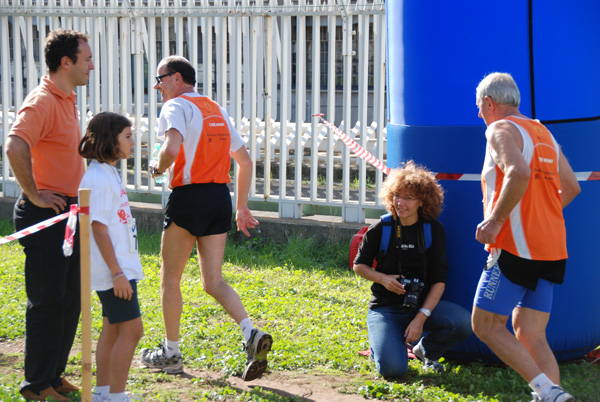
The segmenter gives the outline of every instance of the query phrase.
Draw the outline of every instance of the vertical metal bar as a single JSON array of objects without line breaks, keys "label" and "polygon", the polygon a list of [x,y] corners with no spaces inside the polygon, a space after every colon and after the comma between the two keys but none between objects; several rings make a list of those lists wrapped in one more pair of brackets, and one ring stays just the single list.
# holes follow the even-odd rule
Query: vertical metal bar
[{"label": "vertical metal bar", "polygon": [[[107,93],[108,99],[106,103],[108,110],[113,111],[118,110],[119,102],[119,93],[118,68],[113,68],[118,65],[119,55],[118,50],[119,46],[118,35],[118,17],[114,15],[106,18],[106,25],[107,58],[102,60],[111,60],[113,61],[109,67],[107,73]],[[117,6],[117,0],[111,0],[110,4],[113,9]],[[117,41],[113,40],[117,37]]]},{"label": "vertical metal bar", "polygon": [[[327,112],[326,116],[328,121],[336,123],[336,82],[337,80],[335,66],[336,68],[336,41],[337,19],[335,16],[329,16],[328,19],[328,69]],[[334,135],[332,130],[328,128],[327,143],[326,184],[326,201],[329,203],[333,202],[334,172]]]},{"label": "vertical metal bar", "polygon": [[[88,95],[88,85],[83,86],[79,86],[76,88],[77,98],[77,102],[80,118],[80,126],[81,134],[85,132],[87,125],[88,101],[87,103]],[[86,21],[84,18],[72,18],[67,21],[73,23],[73,27],[68,29],[73,29],[81,32],[88,33]],[[83,10],[85,7],[78,3],[76,9]],[[92,75],[90,75],[91,80]]]},{"label": "vertical metal bar", "polygon": [[[311,89],[312,93],[311,108],[310,114],[320,113],[320,94],[321,90],[320,75],[320,39],[321,17],[317,15],[312,17],[313,32],[312,37],[312,49],[313,53],[312,62],[312,85]],[[311,156],[310,194],[311,201],[316,201],[318,197],[317,190],[318,192],[319,142],[320,128],[319,119],[316,117],[312,117]]]},{"label": "vertical metal bar", "polygon": [[[46,26],[47,28],[46,21],[46,17],[39,17],[38,21],[37,31],[38,29],[38,52],[39,58],[38,62],[39,70],[39,77],[45,75],[46,71],[46,66],[44,54],[45,37],[47,36],[46,31],[47,33]],[[40,6],[43,3],[39,2]]]},{"label": "vertical metal bar", "polygon": [[[196,77],[198,77],[198,37],[198,17],[187,17],[187,40],[188,46],[189,60],[193,67],[196,73]],[[194,2],[190,0],[187,4],[187,8],[190,12],[194,12]],[[197,92],[199,88],[199,81],[200,80],[196,79],[195,88]]]},{"label": "vertical metal bar", "polygon": [[[367,130],[370,124],[367,120],[368,100],[368,74],[369,56],[368,52],[369,30],[369,16],[362,14],[358,16],[358,65],[359,69],[358,80],[358,118],[361,123],[361,127],[359,143],[363,148],[366,148],[367,141]],[[366,161],[360,158],[354,157],[359,167],[359,208],[362,210],[366,200]],[[365,5],[365,0],[361,0],[359,4]]]},{"label": "vertical metal bar", "polygon": [[[89,88],[90,92],[90,108],[93,113],[98,113],[101,109],[101,89],[100,84],[101,80],[100,78],[102,73],[105,69],[105,66],[100,63],[95,64],[95,69],[90,72]],[[100,41],[99,28],[95,17],[86,17],[86,24],[91,43],[89,44],[92,50],[92,57],[98,60],[100,55]],[[86,6],[88,9],[93,7],[92,0],[86,0]]]},{"label": "vertical metal bar", "polygon": [[21,31],[20,27],[24,19],[17,16],[13,18],[13,68],[14,83],[15,113],[19,108],[23,101],[23,69],[22,64],[21,41]]},{"label": "vertical metal bar", "polygon": [[[142,5],[141,2],[136,2],[135,10],[135,18],[134,22],[135,26],[134,37],[134,61],[135,81],[133,86],[135,99],[135,129],[137,138],[141,138],[142,118],[144,114],[144,68],[142,38],[144,19],[140,13]],[[135,154],[134,161],[134,188],[137,189],[141,188],[141,144],[137,142],[134,149]],[[124,176],[124,182],[127,182],[127,164],[124,159],[124,167],[121,171]]]},{"label": "vertical metal bar", "polygon": [[[250,62],[250,50],[251,46],[250,43],[251,39],[250,22],[250,18],[244,15],[241,22],[242,28],[242,46],[243,54],[242,58],[243,68],[243,98],[242,105],[243,103],[242,113],[245,117],[250,115],[250,106],[254,100],[248,86],[251,80],[251,69],[248,67]],[[242,5],[244,6],[248,6],[250,0],[243,0]]]},{"label": "vertical metal bar", "polygon": [[120,82],[121,94],[120,113],[124,115],[128,114],[130,110],[130,95],[129,93],[131,89],[129,85],[123,84],[131,80],[130,61],[130,57],[131,53],[129,49],[131,28],[128,18],[125,16],[120,18],[120,25],[121,29],[120,34],[121,41],[120,46],[121,51],[120,64],[120,76],[118,81]]},{"label": "vertical metal bar", "polygon": [[271,122],[272,92],[272,44],[273,40],[272,35],[272,29],[273,21],[271,15],[267,15],[264,22],[265,40],[265,81],[264,100],[265,104],[264,111],[265,130],[264,143],[264,198],[268,199],[270,195],[271,175],[271,136],[272,126]]},{"label": "vertical metal bar", "polygon": [[[256,123],[257,113],[256,103],[257,87],[257,39],[258,33],[256,27],[258,17],[251,17],[249,19],[249,28],[250,58],[247,67],[250,77],[249,86],[248,88],[244,87],[244,92],[248,90],[250,101],[249,110],[250,120],[249,141],[250,155],[253,162],[258,160],[256,143],[257,145],[257,127]],[[256,195],[256,164],[254,164],[254,173],[252,176],[252,180],[250,190],[250,196],[253,197]]]},{"label": "vertical metal bar", "polygon": [[[29,16],[24,18],[25,28],[25,33],[24,38],[27,45],[26,48],[27,88],[27,93],[31,92],[38,84],[39,78],[37,72],[33,46],[29,45],[33,43],[33,17]],[[31,8],[31,0],[27,0],[26,5]]]},{"label": "vertical metal bar", "polygon": [[[163,17],[161,20],[162,51],[161,60],[172,54],[171,53],[169,40],[170,42],[170,17]],[[168,1],[161,1],[161,9],[162,13],[167,12],[168,6]]]},{"label": "vertical metal bar", "polygon": [[[202,51],[203,57],[203,61],[202,65],[203,69],[203,84],[202,93],[206,96],[212,99],[213,95],[212,90],[212,82],[213,59],[212,55],[213,43],[212,45],[213,37],[213,17],[201,17],[202,40],[203,46]],[[203,5],[208,6],[207,0],[203,0]]]},{"label": "vertical metal bar", "polygon": [[231,116],[234,118],[237,130],[241,131],[242,111],[242,44],[241,35],[242,33],[240,27],[243,17],[239,16],[230,17],[229,29],[231,30],[229,43],[230,47],[230,72],[231,76],[230,81],[230,104],[228,109]]},{"label": "vertical metal bar", "polygon": [[108,56],[108,42],[113,42],[107,38],[107,29],[106,24],[109,19],[95,16],[94,21],[95,28],[98,33],[96,37],[97,46],[98,50],[93,55],[93,59],[95,63],[96,75],[101,78],[97,80],[98,87],[97,91],[99,98],[98,102],[99,110],[115,110],[107,108],[109,100],[108,93],[110,85],[108,84],[100,85],[100,83],[108,83],[108,75],[112,67],[107,64],[101,66],[99,60],[114,60]]},{"label": "vertical metal bar", "polygon": [[[305,109],[306,65],[306,17],[301,15],[296,17],[296,91],[296,135],[295,140],[296,144],[295,149],[295,200],[299,202],[302,198],[302,179],[303,149],[302,140]],[[299,5],[304,5],[304,1],[300,0]]]},{"label": "vertical metal bar", "polygon": [[[2,41],[6,45],[0,46],[0,66],[2,79],[0,83],[1,89],[1,97],[0,97],[2,108],[2,144],[5,144],[8,137],[9,129],[9,108],[12,103],[11,97],[10,60],[9,47],[7,44],[9,36],[8,23],[8,17],[3,15],[0,19],[0,36],[7,39]],[[3,192],[6,188],[5,186],[9,178],[9,163],[2,163],[2,176]],[[5,155],[5,148],[1,146],[2,150],[2,160],[7,161],[8,160]],[[15,116],[16,118],[16,107],[15,110]]]},{"label": "vertical metal bar", "polygon": [[[373,28],[374,36],[373,40],[374,46],[374,81],[373,96],[374,100],[373,113],[373,118],[377,125],[377,152],[375,156],[382,161],[384,160],[384,138],[385,116],[385,62],[386,52],[385,48],[386,38],[385,15],[373,15]],[[383,180],[383,174],[378,168],[376,171],[376,194],[379,194]],[[376,205],[381,205],[379,198],[376,196]]]},{"label": "vertical metal bar", "polygon": [[[352,69],[352,55],[353,57],[352,44],[353,31],[352,28],[352,16],[347,14],[343,20],[343,97],[343,113],[345,125],[345,131],[348,136],[352,127],[351,115]],[[346,205],[350,202],[349,187],[350,189],[350,179],[349,152],[348,148],[344,146],[342,152],[343,175],[342,192],[342,203]]]},{"label": "vertical metal bar", "polygon": [[[286,190],[288,150],[287,143],[289,115],[288,106],[290,104],[291,96],[290,94],[291,90],[291,46],[283,45],[281,53],[281,90],[280,113],[280,153],[279,157],[280,161],[279,175],[280,187],[280,201],[288,199]],[[291,16],[281,16],[281,26],[282,44],[289,44],[291,39]]]},{"label": "vertical metal bar", "polygon": [[[184,53],[184,17],[179,14],[178,16],[174,17],[175,28],[176,50],[176,54],[180,56],[187,57]],[[178,9],[182,9],[182,0],[176,0],[175,5]]]},{"label": "vertical metal bar", "polygon": [[[148,57],[148,75],[147,79],[148,91],[148,107],[147,116],[148,120],[147,129],[147,160],[150,161],[152,157],[152,151],[154,147],[155,141],[156,122],[158,113],[156,105],[157,105],[157,91],[153,89],[155,81],[157,63],[158,63],[156,51],[156,17],[148,17],[148,35],[149,49],[147,49]],[[148,174],[148,187],[151,191],[156,187],[153,179]],[[150,0],[150,5],[151,7],[155,6],[156,0]]]},{"label": "vertical metal bar", "polygon": [[215,30],[217,33],[216,41],[217,45],[216,48],[217,84],[217,101],[222,107],[227,107],[227,51],[227,17],[217,17],[215,20]]}]

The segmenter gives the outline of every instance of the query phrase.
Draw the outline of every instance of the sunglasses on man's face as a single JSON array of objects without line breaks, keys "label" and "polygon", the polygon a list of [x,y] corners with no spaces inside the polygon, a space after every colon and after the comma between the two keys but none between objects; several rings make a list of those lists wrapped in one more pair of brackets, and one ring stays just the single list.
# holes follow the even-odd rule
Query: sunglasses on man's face
[{"label": "sunglasses on man's face", "polygon": [[168,76],[175,74],[175,72],[172,72],[168,73],[161,75],[155,77],[158,85],[159,84],[162,82],[162,79]]}]

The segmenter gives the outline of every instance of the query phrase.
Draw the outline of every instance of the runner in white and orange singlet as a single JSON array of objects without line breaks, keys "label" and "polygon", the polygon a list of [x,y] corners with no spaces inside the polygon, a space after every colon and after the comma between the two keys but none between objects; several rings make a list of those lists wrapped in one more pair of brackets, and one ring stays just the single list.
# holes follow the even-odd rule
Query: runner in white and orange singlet
[{"label": "runner in white and orange singlet", "polygon": [[[540,401],[567,402],[575,399],[560,386],[560,375],[558,365],[546,339],[546,328],[550,315],[554,284],[563,283],[567,257],[566,232],[562,211],[581,190],[571,167],[553,136],[544,125],[521,114],[519,110],[520,94],[513,77],[504,73],[493,73],[484,78],[477,88],[477,104],[480,116],[488,127],[486,131],[487,147],[482,176],[482,187],[484,198],[484,219],[477,227],[476,238],[490,252],[486,267],[481,276],[474,302],[472,323],[475,334],[492,349],[495,354],[524,378],[532,389],[533,402]],[[512,313],[515,336],[506,327],[508,316]]]},{"label": "runner in white and orange singlet", "polygon": [[232,203],[228,187],[231,157],[236,160],[238,167],[237,177],[236,220],[238,229],[250,237],[248,230],[258,225],[247,206],[253,164],[239,134],[231,123],[227,112],[214,101],[195,92],[195,70],[189,61],[178,55],[164,58],[158,65],[155,88],[160,92],[164,103],[159,118],[158,139],[164,141],[158,159],[158,165],[153,167],[153,177],[169,169],[171,193],[166,208],[161,246],[162,264],[161,269],[162,303],[166,334],[162,347],[154,350],[142,349],[141,354],[142,361],[147,367],[156,368],[169,373],[183,373],[183,362],[179,347],[179,330],[183,305],[180,283],[185,265],[195,245],[198,253],[203,288],[222,305],[227,312],[240,326],[244,339],[247,358],[243,379],[249,381],[262,376],[267,367],[267,356],[272,344],[272,336],[253,327],[237,292],[223,280],[222,265],[227,233],[231,229]]}]

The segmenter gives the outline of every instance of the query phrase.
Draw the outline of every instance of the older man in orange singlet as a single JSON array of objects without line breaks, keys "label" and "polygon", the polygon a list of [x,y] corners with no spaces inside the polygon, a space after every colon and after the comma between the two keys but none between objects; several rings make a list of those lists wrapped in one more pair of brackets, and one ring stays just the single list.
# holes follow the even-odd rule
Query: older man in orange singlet
[{"label": "older man in orange singlet", "polygon": [[[474,302],[472,321],[474,332],[499,358],[516,371],[527,381],[532,389],[533,401],[569,402],[575,399],[560,386],[560,375],[557,362],[548,344],[545,331],[549,320],[554,286],[563,282],[567,256],[566,233],[562,211],[581,190],[571,167],[551,133],[539,121],[528,118],[519,112],[520,94],[512,75],[494,72],[483,79],[477,89],[477,104],[480,116],[488,127],[486,131],[487,149],[482,175],[482,187],[484,198],[484,220],[477,226],[476,239],[484,245],[489,254],[488,261],[480,279]],[[508,317],[511,313],[515,336],[506,329]]]}]

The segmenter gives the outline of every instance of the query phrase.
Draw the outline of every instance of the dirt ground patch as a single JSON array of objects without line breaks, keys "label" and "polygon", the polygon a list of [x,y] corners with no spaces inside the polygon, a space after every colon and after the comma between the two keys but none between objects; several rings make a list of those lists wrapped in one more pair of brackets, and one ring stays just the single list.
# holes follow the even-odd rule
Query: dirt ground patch
[{"label": "dirt ground patch", "polygon": [[[360,383],[365,377],[358,374],[346,374],[342,376],[327,374],[284,372],[267,373],[262,378],[245,383],[241,378],[213,371],[197,370],[186,368],[183,375],[171,375],[165,380],[148,382],[144,384],[148,394],[144,397],[145,402],[154,400],[150,395],[171,393],[175,392],[178,396],[178,401],[185,402],[191,402],[195,400],[194,395],[199,395],[203,393],[228,387],[234,390],[238,393],[254,391],[276,394],[282,397],[290,397],[302,402],[349,402],[366,401],[362,396],[349,392],[356,392],[356,386],[351,386],[353,382]],[[15,373],[19,379],[23,374],[21,369],[24,353],[24,341],[19,339],[14,341],[0,341],[0,377]],[[132,366],[132,372],[136,374],[148,372],[136,356]],[[80,377],[76,374],[67,377],[75,383],[80,383]],[[79,353],[77,344],[71,354]],[[79,373],[75,368],[72,373]]]}]

